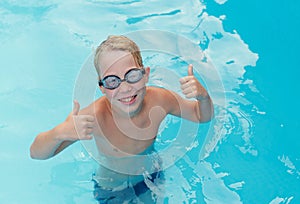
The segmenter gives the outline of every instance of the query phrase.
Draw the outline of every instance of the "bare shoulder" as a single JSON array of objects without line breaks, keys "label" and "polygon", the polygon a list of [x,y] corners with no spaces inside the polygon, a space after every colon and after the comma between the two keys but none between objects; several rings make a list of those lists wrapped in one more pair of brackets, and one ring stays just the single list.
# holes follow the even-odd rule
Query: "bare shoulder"
[{"label": "bare shoulder", "polygon": [[154,97],[158,99],[172,99],[174,96],[174,92],[164,88],[156,87],[149,86],[148,88],[147,86],[147,93],[149,96]]},{"label": "bare shoulder", "polygon": [[153,86],[149,87],[151,86],[147,87],[147,95],[149,98],[159,100],[157,99],[162,99],[167,96],[168,96],[169,92],[168,90],[163,88],[157,87],[151,87]]},{"label": "bare shoulder", "polygon": [[175,93],[167,89],[162,88],[158,87],[147,87],[147,97],[151,104],[161,106],[168,112],[171,111],[167,109],[171,109],[175,104],[177,102]]}]

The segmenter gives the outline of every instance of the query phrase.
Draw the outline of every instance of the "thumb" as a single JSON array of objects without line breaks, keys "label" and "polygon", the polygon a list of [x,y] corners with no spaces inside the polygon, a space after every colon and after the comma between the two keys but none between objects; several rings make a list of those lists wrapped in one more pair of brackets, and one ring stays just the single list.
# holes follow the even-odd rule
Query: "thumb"
[{"label": "thumb", "polygon": [[73,103],[74,104],[72,114],[74,115],[78,115],[80,109],[80,105],[78,101],[76,100],[74,100]]},{"label": "thumb", "polygon": [[193,72],[193,66],[191,63],[188,67],[188,76],[193,76],[194,75]]}]

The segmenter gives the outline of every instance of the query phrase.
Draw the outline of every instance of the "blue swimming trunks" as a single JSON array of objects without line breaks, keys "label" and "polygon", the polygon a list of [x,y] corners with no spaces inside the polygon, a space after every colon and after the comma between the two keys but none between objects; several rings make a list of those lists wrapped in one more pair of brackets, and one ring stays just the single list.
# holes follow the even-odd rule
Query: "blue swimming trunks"
[{"label": "blue swimming trunks", "polygon": [[[94,197],[98,202],[99,200],[99,204],[120,204],[124,202],[124,201],[128,201],[129,202],[133,200],[137,197],[145,193],[149,190],[150,190],[148,186],[146,184],[144,180],[143,180],[132,186],[128,186],[125,188],[121,190],[105,189],[100,186],[97,182],[95,182],[94,189]],[[152,182],[153,182],[158,178],[162,178],[163,176],[163,172],[153,172],[148,179]]]}]

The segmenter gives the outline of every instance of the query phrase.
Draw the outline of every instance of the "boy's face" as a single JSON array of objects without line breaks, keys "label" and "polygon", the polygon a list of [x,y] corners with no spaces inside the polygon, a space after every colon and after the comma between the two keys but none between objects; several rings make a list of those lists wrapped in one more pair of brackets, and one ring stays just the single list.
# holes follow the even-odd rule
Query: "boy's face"
[{"label": "boy's face", "polygon": [[[135,83],[129,83],[124,81],[116,88],[111,90],[103,87],[103,86],[100,87],[101,91],[106,95],[107,99],[111,102],[113,110],[122,115],[132,117],[136,115],[140,110],[142,106],[144,97],[146,92],[146,83],[148,82],[148,78],[150,70],[150,68],[146,68],[145,71],[146,71],[141,80]],[[105,53],[100,56],[100,67],[101,79],[107,76],[113,75],[117,76],[122,80],[124,79],[124,75],[130,70],[134,68],[142,69],[142,67],[138,67],[134,60],[133,56],[129,52],[123,51],[112,51]]]}]

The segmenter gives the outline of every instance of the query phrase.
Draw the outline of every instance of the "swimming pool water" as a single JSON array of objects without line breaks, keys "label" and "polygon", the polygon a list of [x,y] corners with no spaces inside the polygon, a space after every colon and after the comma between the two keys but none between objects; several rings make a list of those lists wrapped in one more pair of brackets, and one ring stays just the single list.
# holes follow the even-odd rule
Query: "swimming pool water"
[{"label": "swimming pool water", "polygon": [[[167,171],[167,203],[300,203],[300,151],[300,143],[298,139],[299,120],[297,75],[299,75],[297,50],[299,43],[297,32],[299,25],[299,1],[282,2],[250,0],[206,1],[98,1],[94,0],[70,1],[12,1],[6,0],[0,2],[0,108],[0,167],[0,203],[93,203],[91,176],[97,165],[79,142],[58,156],[46,161],[34,161],[29,158],[29,147],[35,136],[40,132],[51,128],[65,118],[72,108],[74,85],[83,64],[94,48],[109,34],[122,34],[136,31],[153,29],[171,32],[183,36],[199,46],[209,58],[220,76],[212,78],[199,67],[196,72],[203,77],[216,102],[216,118],[213,122],[199,126],[198,136],[191,145],[190,151]],[[183,66],[186,62],[158,55],[152,58],[148,57],[145,61],[154,66],[158,63],[171,69]],[[162,140],[165,132],[175,133],[178,121],[167,120],[167,127],[158,139],[158,146],[169,145],[173,140],[171,133],[167,141]],[[214,79],[221,80],[224,86],[223,95],[214,87]],[[156,72],[160,69],[153,69],[153,80],[157,80]],[[184,74],[183,68],[176,72],[180,77]],[[162,85],[167,86],[167,77],[162,79]]]}]

